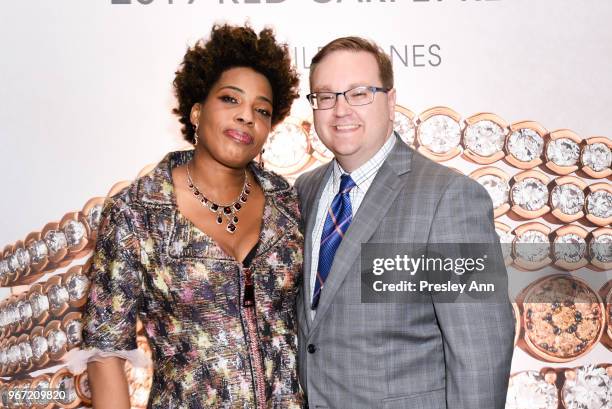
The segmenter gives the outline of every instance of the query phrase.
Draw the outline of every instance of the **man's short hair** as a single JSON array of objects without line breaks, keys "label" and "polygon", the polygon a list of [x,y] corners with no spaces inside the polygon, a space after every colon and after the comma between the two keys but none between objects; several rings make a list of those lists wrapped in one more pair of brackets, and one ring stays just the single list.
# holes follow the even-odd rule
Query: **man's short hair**
[{"label": "man's short hair", "polygon": [[309,80],[312,87],[312,77],[318,63],[331,53],[335,51],[340,51],[344,50],[357,52],[362,51],[372,54],[376,59],[379,70],[380,79],[383,87],[391,89],[394,84],[394,78],[392,64],[388,55],[374,42],[361,37],[353,36],[343,37],[333,40],[324,46],[312,59],[310,67],[310,73]]}]

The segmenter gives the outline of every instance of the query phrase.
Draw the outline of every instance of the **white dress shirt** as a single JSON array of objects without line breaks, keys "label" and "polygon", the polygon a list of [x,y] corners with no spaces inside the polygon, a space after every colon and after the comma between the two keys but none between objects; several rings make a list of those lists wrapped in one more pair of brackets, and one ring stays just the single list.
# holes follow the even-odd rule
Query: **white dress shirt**
[{"label": "white dress shirt", "polygon": [[[335,159],[333,161],[333,171],[327,181],[318,205],[316,219],[312,235],[312,253],[310,275],[310,299],[312,302],[317,275],[321,238],[327,213],[335,195],[339,192],[341,176],[346,173]],[[350,175],[356,185],[349,193],[351,202],[352,214],[353,220],[358,210],[360,205],[375,177],[378,171],[390,153],[396,142],[396,137],[392,133],[382,147],[365,163],[357,169],[350,173]],[[315,310],[311,310],[311,315],[314,319]]]}]

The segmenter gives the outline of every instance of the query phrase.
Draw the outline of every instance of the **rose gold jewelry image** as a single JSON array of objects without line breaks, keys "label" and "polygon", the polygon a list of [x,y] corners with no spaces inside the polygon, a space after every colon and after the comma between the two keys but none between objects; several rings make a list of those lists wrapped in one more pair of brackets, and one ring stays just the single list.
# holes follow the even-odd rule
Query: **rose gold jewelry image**
[{"label": "rose gold jewelry image", "polygon": [[69,295],[67,289],[62,285],[61,281],[62,277],[58,275],[55,275],[48,280],[45,284],[44,291],[47,295],[49,303],[49,311],[53,316],[58,317],[63,315],[69,307],[68,300],[69,302]]},{"label": "rose gold jewelry image", "polygon": [[550,207],[548,206],[549,196],[548,187],[549,179],[547,175],[535,170],[529,170],[517,174],[511,179],[510,184],[511,188],[510,193],[510,200],[512,204],[511,210],[518,215],[526,219],[534,219],[542,216],[550,211]]},{"label": "rose gold jewelry image", "polygon": [[88,235],[89,240],[93,241],[94,243],[97,237],[97,232],[103,205],[105,198],[101,197],[96,197],[87,201],[82,210],[81,214],[87,227]]},{"label": "rose gold jewelry image", "polygon": [[282,175],[289,175],[298,171],[304,167],[311,159],[310,153],[311,149],[309,139],[300,119],[292,117],[288,117],[282,123],[278,124],[270,134],[264,146],[265,150],[262,157],[268,167],[272,170]]},{"label": "rose gold jewelry image", "polygon": [[68,293],[68,302],[71,308],[80,308],[86,303],[90,282],[89,278],[86,273],[89,269],[92,262],[90,258],[85,265],[81,266],[79,265],[71,267],[62,277],[62,283]]},{"label": "rose gold jewelry image", "polygon": [[608,177],[612,174],[612,140],[605,137],[592,137],[585,140],[583,144],[580,159],[582,166],[582,170],[589,176],[596,179]]},{"label": "rose gold jewelry image", "polygon": [[560,222],[569,223],[579,220],[585,215],[584,211],[585,197],[584,191],[588,186],[582,179],[572,176],[564,176],[553,180],[549,204],[552,210],[552,215],[556,217]]},{"label": "rose gold jewelry image", "polygon": [[612,352],[612,280],[608,280],[602,287],[599,292],[599,296],[600,295],[604,301],[605,309],[605,323],[606,329],[602,339],[602,344]]},{"label": "rose gold jewelry image", "polygon": [[538,371],[531,370],[529,371],[524,371],[512,374],[509,380],[507,397],[506,402],[506,409],[521,409],[525,408],[525,402],[537,402],[539,409],[558,409],[559,400],[558,397],[558,391],[555,384],[557,378],[553,372],[554,376],[546,375]]},{"label": "rose gold jewelry image", "polygon": [[563,409],[584,408],[599,408],[609,407],[610,402],[610,379],[612,376],[612,365],[608,364],[588,364],[584,366],[568,369],[556,369],[556,371],[563,372],[562,385],[560,392],[561,401]]},{"label": "rose gold jewelry image", "polygon": [[66,334],[63,329],[61,321],[53,320],[46,325],[43,334],[47,340],[49,351],[49,358],[53,361],[60,361],[62,357],[68,350],[67,343],[67,338]]},{"label": "rose gold jewelry image", "polygon": [[463,142],[464,150],[463,155],[468,159],[478,164],[484,165],[493,163],[503,158],[505,155],[503,151],[505,139],[507,134],[507,124],[503,119],[496,115],[491,113],[480,113],[470,117],[465,120],[466,126],[463,131]]},{"label": "rose gold jewelry image", "polygon": [[58,222],[53,222],[46,224],[41,233],[49,252],[48,260],[56,265],[62,261],[68,252],[68,245],[65,234],[60,228]]},{"label": "rose gold jewelry image", "polygon": [[443,107],[435,107],[425,111],[419,115],[417,122],[417,136],[418,146],[417,150],[425,156],[437,162],[446,161],[451,159],[461,153],[460,143],[461,139],[461,115],[449,108]]},{"label": "rose gold jewelry image", "polygon": [[519,344],[526,352],[538,359],[548,362],[567,362],[585,354],[597,344],[603,335],[604,327],[604,305],[598,294],[582,279],[570,275],[560,274],[554,274],[535,281],[523,290],[518,298],[522,308],[524,327],[524,335]]},{"label": "rose gold jewelry image", "polygon": [[37,367],[44,367],[50,362],[49,351],[49,347],[47,339],[44,334],[44,326],[36,326],[30,333],[29,337],[33,355],[33,361]]},{"label": "rose gold jewelry image", "polygon": [[485,188],[491,197],[494,209],[494,217],[497,218],[506,213],[510,208],[509,199],[510,187],[509,183],[510,177],[507,173],[500,169],[490,166],[477,169],[468,176],[475,180]]},{"label": "rose gold jewelry image", "polygon": [[581,138],[575,133],[568,129],[561,129],[550,133],[546,142],[545,156],[546,160],[545,164],[547,168],[560,175],[566,175],[576,171],[579,166],[580,150]]},{"label": "rose gold jewelry image", "polygon": [[591,264],[596,268],[608,272],[612,270],[612,228],[606,227],[602,227],[590,232],[588,240],[589,246],[588,250]]},{"label": "rose gold jewelry image", "polygon": [[612,185],[604,182],[589,185],[586,190],[586,202],[585,206],[586,210],[586,218],[591,222],[598,226],[609,226],[612,222]]},{"label": "rose gold jewelry image", "polygon": [[32,311],[32,319],[34,325],[39,325],[45,323],[49,317],[49,309],[50,307],[48,298],[46,294],[43,290],[44,286],[39,283],[32,285],[32,286],[28,292],[28,299],[30,303]]},{"label": "rose gold jewelry image", "polygon": [[589,264],[587,257],[587,244],[586,240],[588,235],[588,231],[581,227],[576,225],[567,225],[559,228],[552,233],[552,242],[554,261],[554,265],[564,270],[569,271],[577,270]]},{"label": "rose gold jewelry image", "polygon": [[506,155],[505,159],[511,165],[520,169],[531,169],[541,164],[544,145],[544,136],[548,133],[546,129],[535,121],[522,121],[510,125],[510,133],[506,141],[505,147]]},{"label": "rose gold jewelry image", "polygon": [[66,238],[67,246],[71,257],[75,258],[83,255],[90,250],[92,243],[88,239],[88,231],[86,225],[80,212],[71,212],[64,216],[59,223],[59,227],[63,232]]},{"label": "rose gold jewelry image", "polygon": [[67,368],[62,368],[51,377],[50,384],[50,388],[53,393],[57,393],[58,395],[54,400],[60,407],[70,409],[76,408],[81,402],[79,395],[77,394],[75,378]]},{"label": "rose gold jewelry image", "polygon": [[512,232],[511,227],[499,221],[494,222],[496,232],[499,238],[501,246],[505,264],[507,266],[511,265],[513,261],[512,256],[512,244],[515,238]]},{"label": "rose gold jewelry image", "polygon": [[538,222],[531,222],[518,226],[514,231],[515,238],[513,244],[514,265],[522,269],[529,271],[539,270],[553,262],[550,256],[550,241],[549,237],[551,230],[548,226]]},{"label": "rose gold jewelry image", "polygon": [[25,238],[24,244],[29,254],[30,260],[30,272],[27,278],[35,280],[41,276],[48,264],[48,249],[44,240],[39,232],[32,232]]},{"label": "rose gold jewelry image", "polygon": [[398,133],[402,141],[409,146],[414,147],[415,140],[416,134],[416,127],[414,121],[415,115],[413,112],[406,108],[396,104],[395,109],[394,130]]}]

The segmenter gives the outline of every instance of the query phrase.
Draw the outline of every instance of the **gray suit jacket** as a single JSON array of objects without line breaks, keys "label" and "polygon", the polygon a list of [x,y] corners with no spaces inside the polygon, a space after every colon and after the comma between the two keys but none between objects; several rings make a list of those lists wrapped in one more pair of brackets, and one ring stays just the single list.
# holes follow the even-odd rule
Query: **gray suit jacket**
[{"label": "gray suit jacket", "polygon": [[305,228],[304,284],[298,297],[300,379],[307,394],[310,408],[351,409],[504,409],[513,348],[514,320],[510,303],[441,303],[433,295],[429,303],[361,304],[360,253],[361,243],[495,243],[500,244],[494,228],[492,203],[485,189],[476,182],[428,159],[408,147],[399,139],[377,174],[336,253],[314,320],[310,313],[310,273],[312,246],[312,235],[320,196],[332,169],[331,163],[300,176],[296,182]]}]

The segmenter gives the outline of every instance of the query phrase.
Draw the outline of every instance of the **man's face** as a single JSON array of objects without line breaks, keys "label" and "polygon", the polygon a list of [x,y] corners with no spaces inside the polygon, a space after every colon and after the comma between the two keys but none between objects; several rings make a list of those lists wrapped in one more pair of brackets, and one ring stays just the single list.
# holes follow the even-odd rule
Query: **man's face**
[{"label": "man's face", "polygon": [[[351,106],[342,95],[338,96],[335,107],[324,110],[314,110],[314,123],[317,134],[328,149],[332,151],[341,165],[346,171],[351,172],[369,160],[383,145],[392,131],[393,125],[395,101],[395,89],[387,93],[379,92],[375,93],[373,102],[367,105]],[[322,59],[315,67],[311,79],[311,92],[320,92],[324,91],[341,92],[360,86],[373,86],[382,87],[377,61],[373,55],[364,51],[339,50],[331,53]]]}]

